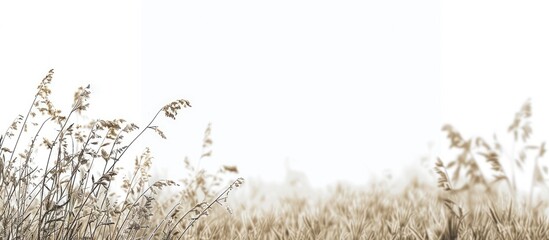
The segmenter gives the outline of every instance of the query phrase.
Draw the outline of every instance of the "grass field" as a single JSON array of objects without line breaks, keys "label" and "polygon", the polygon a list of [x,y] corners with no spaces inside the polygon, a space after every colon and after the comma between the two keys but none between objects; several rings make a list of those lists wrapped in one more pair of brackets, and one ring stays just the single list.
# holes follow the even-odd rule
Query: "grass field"
[{"label": "grass field", "polygon": [[[147,148],[138,157],[125,155],[142,134],[150,132],[165,138],[164,132],[153,122],[162,115],[175,119],[181,111],[192,106],[188,100],[180,99],[161,107],[148,124],[139,126],[121,119],[97,120],[84,124],[74,121],[73,117],[86,111],[91,93],[89,87],[80,88],[75,92],[72,109],[65,115],[48,99],[51,92],[49,86],[54,74],[52,69],[40,83],[35,97],[26,113],[17,117],[0,139],[0,239],[549,239],[549,221],[547,217],[547,168],[543,161],[545,150],[545,143],[531,143],[531,103],[527,101],[515,116],[508,130],[515,143],[512,151],[504,149],[496,137],[489,141],[479,137],[464,138],[452,125],[443,126],[454,159],[438,159],[422,174],[412,174],[392,180],[380,179],[363,186],[337,184],[326,189],[314,189],[298,182],[287,181],[283,184],[270,184],[257,181],[246,181],[238,176],[238,166],[219,166],[219,172],[210,172],[194,168],[188,159],[183,160],[188,171],[182,180],[166,180],[151,181],[150,171],[154,164],[152,153]],[[212,143],[209,126],[205,132],[203,158],[209,157]],[[529,187],[518,187],[516,178],[519,173],[530,177]],[[118,161],[134,161],[133,169],[122,169]]]}]

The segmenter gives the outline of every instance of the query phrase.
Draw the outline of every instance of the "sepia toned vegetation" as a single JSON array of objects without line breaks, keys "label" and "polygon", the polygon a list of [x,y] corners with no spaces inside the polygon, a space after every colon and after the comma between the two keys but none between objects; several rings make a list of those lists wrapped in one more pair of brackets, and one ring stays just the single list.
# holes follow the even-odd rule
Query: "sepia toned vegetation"
[{"label": "sepia toned vegetation", "polygon": [[[75,115],[84,113],[89,107],[90,87],[81,87],[75,93],[72,107],[67,115],[62,113],[49,98],[52,91],[49,87],[54,73],[51,69],[39,86],[27,114],[18,116],[0,138],[0,230],[0,239],[181,239],[205,216],[209,214],[218,204],[230,210],[226,204],[229,193],[243,183],[243,178],[235,178],[218,196],[211,188],[225,183],[220,176],[236,171],[236,167],[226,166],[214,174],[193,170],[188,163],[187,167],[193,174],[180,182],[167,179],[151,182],[149,173],[152,163],[152,153],[146,148],[141,155],[135,158],[133,171],[124,175],[118,161],[132,161],[124,157],[129,148],[148,130],[155,132],[162,138],[166,138],[158,126],[152,124],[161,113],[174,120],[181,109],[191,107],[190,102],[182,99],[170,103],[161,108],[146,126],[140,127],[123,119],[104,120],[100,118],[84,124],[72,119]],[[161,201],[158,199],[161,189],[171,187],[176,188],[181,185],[185,187]],[[211,143],[207,128],[204,144],[205,148]]]},{"label": "sepia toned vegetation", "polygon": [[[548,169],[543,160],[546,152],[545,143],[533,143],[531,122],[532,110],[530,101],[526,102],[516,114],[508,129],[512,142],[512,148],[507,150],[495,134],[491,141],[481,137],[464,138],[455,127],[446,124],[442,129],[447,136],[453,159],[435,159],[433,167],[424,170],[432,175],[426,180],[418,176],[396,178],[400,186],[386,179],[379,179],[364,186],[337,185],[324,189],[315,189],[289,176],[284,184],[273,184],[251,181],[242,187],[243,179],[235,176],[238,172],[237,166],[220,166],[218,172],[209,172],[192,165],[187,157],[182,161],[187,171],[180,181],[165,179],[152,182],[150,173],[154,160],[152,151],[146,147],[133,161],[133,169],[123,169],[118,162],[132,160],[126,153],[145,132],[153,132],[166,139],[164,132],[153,123],[160,114],[175,120],[180,111],[191,106],[189,101],[181,99],[161,107],[148,123],[142,127],[122,119],[105,120],[97,119],[83,124],[73,118],[89,109],[90,86],[79,88],[74,95],[72,108],[64,115],[50,100],[50,84],[54,74],[52,69],[38,86],[37,92],[27,113],[17,117],[0,139],[0,239],[300,239],[549,239],[548,203],[546,194]],[[207,126],[204,136],[201,161],[207,161],[212,152],[211,126]],[[516,180],[519,174],[530,176],[528,187],[520,187]]]}]

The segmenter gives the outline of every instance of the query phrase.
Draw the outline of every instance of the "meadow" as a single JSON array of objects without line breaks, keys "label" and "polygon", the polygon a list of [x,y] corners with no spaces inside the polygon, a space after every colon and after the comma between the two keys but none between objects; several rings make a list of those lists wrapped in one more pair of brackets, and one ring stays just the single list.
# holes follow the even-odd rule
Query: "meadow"
[{"label": "meadow", "polygon": [[[143,134],[157,134],[160,139],[166,136],[154,121],[160,117],[175,119],[192,105],[189,100],[179,99],[160,107],[147,124],[141,126],[122,119],[98,119],[85,123],[75,120],[76,115],[84,114],[89,107],[91,92],[89,87],[82,87],[75,91],[72,108],[65,114],[48,98],[52,92],[50,86],[54,73],[52,69],[39,83],[36,94],[26,113],[17,117],[0,138],[0,239],[300,239],[549,239],[549,221],[547,217],[547,168],[543,161],[546,150],[544,143],[534,143],[531,138],[531,104],[528,100],[516,114],[507,130],[514,142],[512,150],[503,148],[497,137],[487,140],[480,137],[464,137],[451,125],[442,126],[442,131],[446,134],[452,158],[434,160],[424,173],[391,179],[381,179],[359,186],[337,184],[325,189],[315,189],[290,179],[282,184],[272,184],[239,178],[238,166],[222,166],[215,172],[198,169],[187,159],[181,159],[187,171],[181,180],[165,179],[152,182],[150,173],[154,165],[153,154],[146,147],[139,156],[127,156],[127,152]],[[203,141],[204,150],[200,160],[206,161],[212,150],[211,127],[207,127]],[[520,188],[516,178],[520,174],[530,176],[529,186]],[[119,161],[133,161],[133,169],[123,169]]]}]

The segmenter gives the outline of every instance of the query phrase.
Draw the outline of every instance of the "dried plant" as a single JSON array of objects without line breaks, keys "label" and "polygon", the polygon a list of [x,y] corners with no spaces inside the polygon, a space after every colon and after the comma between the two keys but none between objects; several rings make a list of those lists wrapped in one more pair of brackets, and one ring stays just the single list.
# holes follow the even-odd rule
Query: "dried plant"
[{"label": "dried plant", "polygon": [[[448,180],[446,169],[451,169],[453,173],[451,180],[454,182],[460,182],[462,185],[455,190],[464,190],[476,185],[484,185],[489,191],[493,184],[502,180],[506,182],[512,195],[516,195],[517,188],[516,183],[516,167],[520,171],[525,171],[524,166],[528,160],[528,156],[533,156],[533,164],[534,166],[529,174],[532,176],[532,183],[530,193],[531,199],[533,194],[535,185],[545,185],[545,177],[548,173],[548,167],[540,164],[539,159],[543,157],[545,153],[545,143],[536,144],[532,144],[530,138],[533,132],[530,119],[532,115],[531,101],[527,100],[516,114],[507,131],[513,135],[514,145],[522,146],[517,150],[513,145],[511,153],[504,150],[496,135],[494,135],[492,144],[480,137],[472,138],[465,140],[457,130],[450,125],[446,125],[441,129],[445,131],[450,142],[450,149],[456,148],[462,152],[457,155],[455,159],[449,162],[444,170],[446,175],[446,179],[442,175],[441,171],[443,164],[440,160],[436,163],[435,170],[439,177],[439,186],[447,190],[445,185],[440,183],[441,180]],[[491,175],[483,172],[479,166],[479,157],[483,158],[490,167],[492,172],[490,181],[486,175]],[[508,161],[509,170],[504,168],[504,161]],[[465,174],[461,173],[465,170]]]},{"label": "dried plant", "polygon": [[[167,238],[169,235],[158,235],[152,229],[159,229],[166,226],[166,222],[160,220],[169,216],[157,216],[168,208],[168,203],[157,199],[161,190],[167,187],[175,188],[179,185],[176,181],[167,179],[150,183],[150,172],[153,161],[152,153],[148,148],[135,159],[134,170],[130,175],[123,175],[118,163],[123,160],[128,149],[149,129],[166,138],[164,134],[158,127],[152,125],[162,111],[169,118],[175,119],[179,111],[192,106],[189,101],[182,99],[172,102],[161,108],[147,125],[142,128],[123,119],[104,120],[99,118],[84,125],[73,120],[74,114],[84,114],[89,107],[90,86],[78,88],[74,95],[72,107],[67,114],[56,108],[50,98],[52,92],[50,88],[54,73],[51,69],[39,85],[33,101],[26,115],[19,115],[0,138],[0,206],[3,210],[0,214],[0,239],[124,239]],[[241,184],[243,179],[240,178],[222,193],[226,194],[217,198],[213,202],[220,204],[227,199],[228,192]],[[211,210],[211,203],[192,223]],[[114,185],[122,178],[121,191],[117,191]],[[179,200],[188,202],[197,201],[189,196]],[[23,144],[28,138],[28,143],[24,149]]]},{"label": "dried plant", "polygon": [[[78,89],[74,95],[73,104],[67,113],[61,111],[49,100],[53,69],[41,82],[31,106],[25,115],[18,115],[0,138],[0,209],[0,239],[296,239],[506,239],[546,239],[549,234],[549,219],[545,213],[549,206],[545,198],[534,202],[534,190],[545,186],[547,171],[543,159],[546,150],[545,143],[532,144],[531,105],[528,100],[516,114],[508,130],[516,145],[511,151],[504,149],[495,135],[490,142],[480,137],[465,138],[451,125],[442,127],[450,143],[450,149],[457,152],[454,159],[436,159],[434,171],[441,191],[435,191],[437,186],[422,183],[417,179],[399,179],[409,184],[396,192],[390,184],[374,184],[364,187],[352,187],[341,184],[323,191],[317,189],[297,194],[278,196],[273,193],[286,191],[290,186],[252,182],[252,186],[232,194],[233,190],[241,186],[243,179],[234,177],[238,170],[237,166],[223,165],[214,173],[200,167],[200,163],[209,160],[213,154],[212,125],[207,125],[204,135],[201,154],[195,163],[185,157],[183,162],[186,174],[181,180],[162,179],[154,182],[150,173],[155,161],[152,151],[148,148],[134,158],[132,169],[124,169],[119,166],[120,161],[129,161],[126,153],[145,132],[153,132],[163,138],[167,135],[153,122],[161,114],[174,120],[180,111],[191,106],[187,100],[177,100],[162,107],[147,125],[141,127],[122,119],[97,119],[85,124],[73,120],[75,114],[85,114],[89,106],[91,91],[89,86]],[[528,205],[515,196],[514,171],[527,171],[526,165],[532,166],[532,182]],[[504,191],[496,191],[498,182],[506,183]],[[216,211],[216,206],[222,207],[227,211]],[[228,202],[229,193],[235,202]]]}]

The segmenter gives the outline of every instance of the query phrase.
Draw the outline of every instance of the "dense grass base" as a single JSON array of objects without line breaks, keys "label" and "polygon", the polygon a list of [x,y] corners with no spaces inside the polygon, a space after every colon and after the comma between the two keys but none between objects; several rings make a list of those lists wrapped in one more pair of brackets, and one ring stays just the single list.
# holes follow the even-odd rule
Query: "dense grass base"
[{"label": "dense grass base", "polygon": [[[285,194],[274,196],[265,190],[261,193],[245,190],[234,198],[239,205],[234,208],[235,215],[217,214],[204,219],[190,232],[189,239],[293,239],[297,240],[312,239],[547,239],[549,235],[549,220],[541,209],[546,207],[539,204],[536,208],[527,207],[525,201],[516,200],[504,193],[488,193],[482,188],[465,192],[448,194],[432,186],[410,185],[397,193],[386,186],[379,185],[361,188],[340,185],[327,191],[310,191],[305,194]],[[291,186],[282,186],[291,192]],[[272,206],[264,209],[264,205]]]}]

